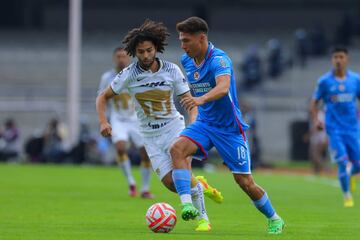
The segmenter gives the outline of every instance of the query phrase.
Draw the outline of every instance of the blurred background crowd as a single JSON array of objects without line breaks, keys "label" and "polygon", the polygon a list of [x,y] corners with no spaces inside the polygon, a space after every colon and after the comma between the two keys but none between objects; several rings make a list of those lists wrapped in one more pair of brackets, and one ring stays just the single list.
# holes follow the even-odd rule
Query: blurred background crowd
[{"label": "blurred background crowd", "polygon": [[[197,1],[184,0],[180,2],[159,0],[152,1],[138,0],[126,1],[104,0],[83,0],[82,33],[80,118],[78,139],[75,144],[69,143],[69,127],[67,121],[67,76],[69,2],[53,0],[16,0],[0,2],[0,104],[0,161],[26,161],[37,163],[114,164],[114,150],[109,140],[99,136],[95,107],[95,99],[101,75],[112,67],[111,57],[113,49],[121,44],[122,38],[128,30],[139,25],[146,18],[164,22],[172,34],[165,52],[161,57],[178,64],[182,53],[175,29],[176,22],[193,15],[204,18],[210,25],[210,38],[216,46],[226,51],[232,59],[237,81],[239,100],[245,118],[251,127],[248,133],[253,163],[253,168],[270,165],[276,161],[299,160],[313,160],[315,173],[326,169],[326,133],[314,129],[309,122],[308,103],[317,79],[325,72],[331,69],[329,50],[331,46],[340,44],[350,48],[350,67],[355,71],[360,71],[360,2],[348,0],[341,1],[303,0],[282,1],[276,0],[234,1],[230,0],[220,1],[207,0]],[[134,163],[140,162],[137,150],[131,146],[128,152]]]}]

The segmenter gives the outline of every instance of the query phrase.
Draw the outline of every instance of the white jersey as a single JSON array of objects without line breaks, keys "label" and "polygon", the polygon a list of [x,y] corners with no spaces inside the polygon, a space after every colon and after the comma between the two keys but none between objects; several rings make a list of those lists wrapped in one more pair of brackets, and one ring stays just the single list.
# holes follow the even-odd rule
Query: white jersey
[{"label": "white jersey", "polygon": [[145,135],[160,135],[171,127],[170,121],[182,117],[175,107],[173,94],[181,95],[189,91],[189,87],[185,78],[179,67],[173,63],[157,59],[160,64],[159,70],[153,73],[151,70],[145,70],[141,68],[137,62],[130,65],[117,75],[111,84],[112,91],[117,94],[121,93],[124,89],[128,90],[132,98],[135,99],[135,109],[137,116],[140,121],[140,131]]},{"label": "white jersey", "polygon": [[[129,93],[125,88],[121,93],[117,94],[114,98],[110,100],[110,117],[112,121],[121,121],[132,122],[137,121],[135,110],[135,106],[134,102]],[[99,87],[99,93],[108,87],[114,79],[118,73],[113,69],[106,72],[102,75],[101,80]]]}]

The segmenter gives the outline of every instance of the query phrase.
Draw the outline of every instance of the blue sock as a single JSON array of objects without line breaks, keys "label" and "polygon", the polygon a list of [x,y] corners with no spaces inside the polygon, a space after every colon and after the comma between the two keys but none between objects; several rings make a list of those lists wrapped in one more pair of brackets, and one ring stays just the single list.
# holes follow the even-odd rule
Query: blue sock
[{"label": "blue sock", "polygon": [[341,188],[344,194],[349,192],[349,174],[347,172],[346,168],[347,162],[345,161],[341,161],[337,163],[338,165],[338,178],[340,182]]},{"label": "blue sock", "polygon": [[172,176],[173,180],[176,190],[180,197],[182,203],[192,202],[191,199],[191,174],[190,170],[186,169],[174,169],[172,172]]},{"label": "blue sock", "polygon": [[353,164],[351,170],[351,175],[355,175],[360,172],[360,163],[355,163],[357,164]]},{"label": "blue sock", "polygon": [[271,203],[269,198],[268,197],[266,191],[263,196],[258,200],[254,201],[253,202],[257,209],[264,214],[267,218],[271,218],[275,213],[275,211]]}]

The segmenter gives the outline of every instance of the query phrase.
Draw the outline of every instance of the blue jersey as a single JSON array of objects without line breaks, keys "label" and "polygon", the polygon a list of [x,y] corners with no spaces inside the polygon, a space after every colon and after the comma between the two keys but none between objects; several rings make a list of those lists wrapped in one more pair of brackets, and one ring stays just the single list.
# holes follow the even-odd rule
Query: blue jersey
[{"label": "blue jersey", "polygon": [[322,76],[318,81],[317,87],[313,95],[314,99],[318,100],[323,99],[325,106],[325,127],[328,132],[334,132],[346,134],[349,133],[353,133],[359,130],[356,101],[360,96],[360,76],[352,71],[347,71],[345,80],[337,80],[332,70],[331,71]]},{"label": "blue jersey", "polygon": [[209,102],[199,106],[197,120],[218,127],[237,127],[242,134],[249,127],[242,118],[237,99],[236,84],[231,61],[225,52],[215,47],[210,41],[206,56],[203,62],[199,66],[195,63],[194,59],[185,54],[182,57],[181,62],[186,72],[192,93],[195,97],[199,97],[211,91],[216,85],[215,78],[222,75],[229,75],[231,80],[230,87],[227,95],[217,100]]}]

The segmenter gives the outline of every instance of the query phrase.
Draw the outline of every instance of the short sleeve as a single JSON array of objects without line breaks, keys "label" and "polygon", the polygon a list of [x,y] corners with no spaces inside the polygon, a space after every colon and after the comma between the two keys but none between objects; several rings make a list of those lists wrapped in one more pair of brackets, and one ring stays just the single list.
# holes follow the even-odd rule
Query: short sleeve
[{"label": "short sleeve", "polygon": [[127,88],[128,84],[129,69],[128,68],[118,73],[114,79],[111,83],[111,88],[115,94],[120,94],[123,90]]},{"label": "short sleeve", "polygon": [[215,78],[222,75],[231,75],[232,65],[231,61],[228,57],[224,55],[225,56],[215,56],[211,63],[211,70],[214,74]]},{"label": "short sleeve", "polygon": [[319,79],[317,83],[317,85],[312,97],[315,100],[321,100],[324,96],[324,83],[323,79]]},{"label": "short sleeve", "polygon": [[180,69],[176,64],[175,66],[174,87],[174,91],[177,96],[178,96],[190,91],[187,81],[185,77]]}]

